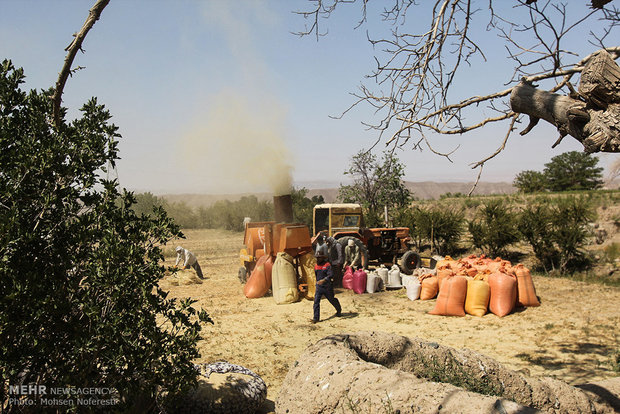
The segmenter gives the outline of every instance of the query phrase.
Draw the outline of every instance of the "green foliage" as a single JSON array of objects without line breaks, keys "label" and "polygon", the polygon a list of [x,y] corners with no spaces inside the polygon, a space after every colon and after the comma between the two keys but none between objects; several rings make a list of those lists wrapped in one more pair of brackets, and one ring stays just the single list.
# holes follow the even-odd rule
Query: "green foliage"
[{"label": "green foliage", "polygon": [[294,221],[305,224],[312,230],[313,212],[314,206],[318,204],[322,204],[325,202],[322,195],[314,196],[311,198],[307,198],[308,189],[304,188],[296,189],[294,187],[291,191],[291,195],[293,206]]},{"label": "green foliage", "polygon": [[606,259],[610,263],[615,261],[616,259],[620,258],[620,243],[614,242],[609,245],[605,247],[604,251]]},{"label": "green foliage", "polygon": [[170,203],[149,193],[136,194],[137,203],[131,208],[139,214],[148,214],[153,211],[153,207],[162,207],[180,228],[218,228],[236,231],[243,231],[243,219],[248,216],[254,221],[266,221],[273,220],[273,204],[268,201],[259,201],[255,195],[245,196],[236,201],[221,200],[208,207],[201,207],[195,210],[184,202]]},{"label": "green foliage", "polygon": [[45,384],[50,386],[103,387],[117,388],[122,402],[120,410],[128,409],[139,397],[153,404],[158,395],[178,392],[196,382],[191,361],[198,356],[196,343],[199,338],[200,321],[211,321],[205,311],[197,312],[190,301],[170,299],[157,285],[165,270],[160,264],[162,258],[160,247],[173,237],[182,236],[177,227],[160,207],[149,216],[138,216],[131,207],[136,201],[131,193],[120,193],[115,182],[101,179],[106,166],[117,159],[117,127],[109,123],[111,115],[93,98],[81,108],[81,117],[69,123],[63,119],[57,127],[51,127],[51,102],[48,91],[25,93],[18,88],[23,81],[23,71],[5,60],[0,69],[0,228],[0,371],[1,377],[0,400],[5,402],[7,384]]},{"label": "green foliage", "polygon": [[452,208],[443,208],[439,206],[431,206],[424,208],[417,207],[410,212],[410,220],[407,224],[419,248],[424,240],[431,244],[431,251],[436,251],[443,255],[452,253],[456,247],[456,245],[464,232],[464,224],[465,220],[463,211]]},{"label": "green foliage", "polygon": [[476,214],[477,217],[470,221],[468,225],[469,231],[472,237],[472,241],[474,246],[483,250],[489,256],[501,255],[505,253],[506,247],[519,241],[519,233],[516,226],[516,222],[517,214],[500,199],[490,200],[479,209]]},{"label": "green foliage", "polygon": [[520,192],[525,193],[541,192],[547,190],[557,192],[569,191],[592,190],[600,187],[603,184],[602,175],[603,168],[597,167],[599,159],[589,154],[577,151],[570,151],[553,157],[549,163],[545,164],[545,168],[543,172],[528,170],[520,172],[515,178],[513,185],[518,188]]},{"label": "green foliage", "polygon": [[591,234],[587,224],[595,218],[594,210],[590,205],[587,197],[560,197],[552,203],[539,204],[535,203],[528,205],[523,211],[519,219],[519,227],[524,239],[531,245],[537,258],[546,271],[555,269],[563,273],[585,263],[585,257],[582,250]]},{"label": "green foliage", "polygon": [[139,216],[143,214],[145,215],[152,216],[154,212],[157,208],[165,206],[165,201],[149,192],[139,193],[134,194],[136,202],[130,208]]},{"label": "green foliage", "polygon": [[620,373],[620,347],[612,352],[612,354],[610,358],[610,364],[614,372]]},{"label": "green foliage", "polygon": [[544,174],[548,182],[548,188],[552,191],[587,190],[599,188],[602,184],[602,174],[603,168],[597,167],[598,162],[598,158],[586,153],[576,151],[572,151],[553,157],[549,163],[545,164]]},{"label": "green foliage", "polygon": [[417,355],[419,369],[414,370],[415,375],[433,382],[445,383],[454,385],[461,388],[484,395],[501,396],[503,392],[504,388],[503,384],[498,380],[496,376],[487,375],[479,376],[466,369],[461,363],[457,362],[453,356],[441,358],[441,359],[434,355],[425,356],[422,352]]},{"label": "green foliage", "polygon": [[167,213],[174,221],[177,224],[182,228],[188,229],[201,227],[199,221],[199,215],[190,207],[183,201],[175,203],[165,203],[164,207]]},{"label": "green foliage", "polygon": [[525,170],[518,174],[513,182],[513,185],[518,188],[520,192],[527,193],[541,192],[547,189],[548,185],[547,179],[545,174],[541,172],[529,170]]},{"label": "green foliage", "polygon": [[273,220],[273,203],[266,201],[259,201],[255,195],[241,197],[241,199],[236,201],[222,200],[216,202],[210,207],[199,209],[199,215],[202,219],[197,223],[196,227],[207,228],[221,228],[234,231],[241,231],[244,229],[243,224],[244,217],[249,217],[254,221],[264,221]]},{"label": "green foliage", "polygon": [[353,176],[353,185],[341,185],[339,189],[339,199],[343,202],[359,203],[364,209],[365,224],[370,227],[382,225],[382,216],[385,205],[392,210],[397,210],[409,205],[412,200],[412,194],[406,187],[403,180],[404,174],[404,166],[392,152],[385,151],[380,163],[376,156],[369,151],[362,150],[353,157],[349,168],[344,174]]},{"label": "green foliage", "polygon": [[448,192],[441,195],[440,196],[440,200],[446,199],[449,198],[463,198],[467,197],[467,195],[460,192],[453,193],[449,192]]}]

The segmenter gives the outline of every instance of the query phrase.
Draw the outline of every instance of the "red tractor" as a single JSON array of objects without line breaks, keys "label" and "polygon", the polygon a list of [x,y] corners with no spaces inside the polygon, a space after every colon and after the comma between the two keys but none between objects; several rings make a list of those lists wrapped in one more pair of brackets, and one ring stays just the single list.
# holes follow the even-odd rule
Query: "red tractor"
[{"label": "red tractor", "polygon": [[[362,208],[359,204],[322,204],[314,206],[313,217],[313,242],[319,234],[334,237],[344,248],[349,240],[353,240],[359,246],[362,253],[362,265],[366,268],[370,260],[382,263],[398,264],[402,272],[409,275],[422,264],[422,257],[411,248],[411,239],[408,227],[380,228],[368,228],[364,227]],[[425,264],[432,268],[432,263]]]}]

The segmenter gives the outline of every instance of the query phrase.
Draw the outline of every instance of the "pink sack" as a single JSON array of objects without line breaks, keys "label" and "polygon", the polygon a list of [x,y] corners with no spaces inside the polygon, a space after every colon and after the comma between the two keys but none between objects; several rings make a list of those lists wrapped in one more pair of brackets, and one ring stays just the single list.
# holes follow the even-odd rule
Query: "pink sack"
[{"label": "pink sack", "polygon": [[353,273],[353,291],[357,294],[362,294],[365,292],[367,283],[367,276],[366,272],[362,269],[359,269]]},{"label": "pink sack", "polygon": [[353,271],[351,267],[347,266],[344,273],[342,282],[343,288],[348,289],[353,289]]}]

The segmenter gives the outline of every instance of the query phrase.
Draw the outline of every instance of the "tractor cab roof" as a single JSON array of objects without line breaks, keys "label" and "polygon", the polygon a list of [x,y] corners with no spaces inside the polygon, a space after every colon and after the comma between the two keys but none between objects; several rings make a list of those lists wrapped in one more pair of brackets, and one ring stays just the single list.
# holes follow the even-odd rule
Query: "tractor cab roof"
[{"label": "tractor cab roof", "polygon": [[326,204],[321,204],[315,205],[314,209],[319,208],[349,208],[353,209],[362,207],[358,204],[354,203],[324,203]]}]

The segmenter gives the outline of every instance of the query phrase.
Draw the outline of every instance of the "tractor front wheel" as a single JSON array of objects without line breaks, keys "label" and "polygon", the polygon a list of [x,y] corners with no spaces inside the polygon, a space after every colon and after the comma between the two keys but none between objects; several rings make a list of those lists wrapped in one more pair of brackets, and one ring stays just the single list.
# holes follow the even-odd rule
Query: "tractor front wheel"
[{"label": "tractor front wheel", "polygon": [[419,254],[411,250],[404,253],[399,262],[400,270],[407,275],[413,274],[414,270],[420,266],[421,260]]}]

